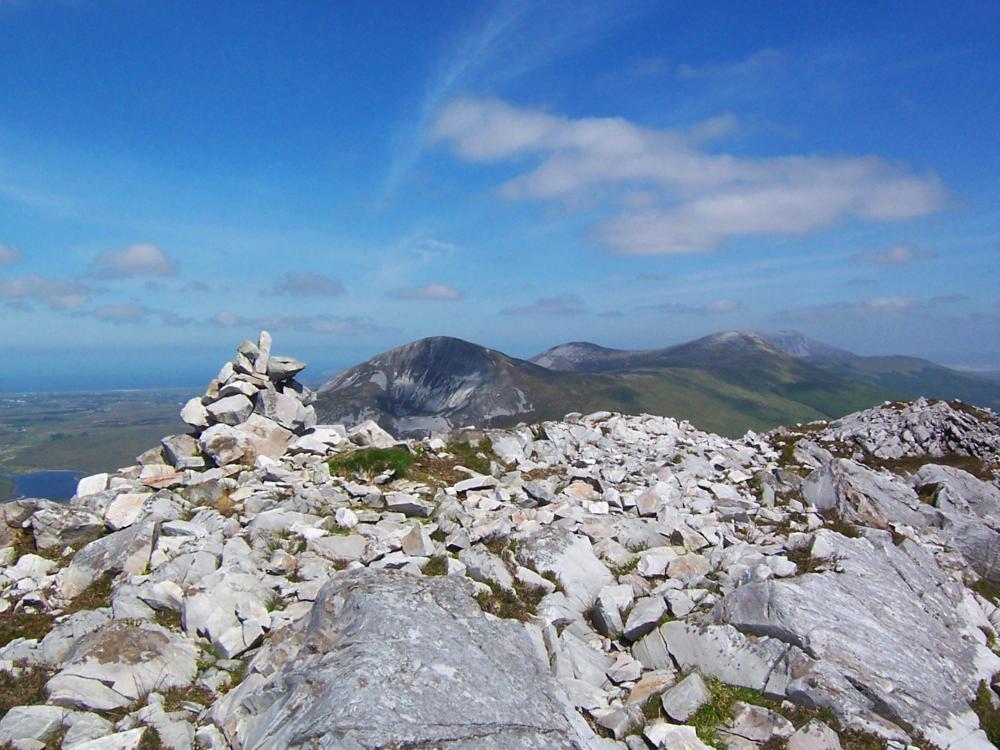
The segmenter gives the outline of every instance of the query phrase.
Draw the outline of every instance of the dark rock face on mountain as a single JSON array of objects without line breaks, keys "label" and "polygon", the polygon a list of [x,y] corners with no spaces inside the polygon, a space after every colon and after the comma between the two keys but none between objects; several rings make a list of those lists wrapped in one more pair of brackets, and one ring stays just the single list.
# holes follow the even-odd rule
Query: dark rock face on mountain
[{"label": "dark rock face on mountain", "polygon": [[702,426],[731,434],[793,422],[839,416],[890,398],[894,393],[873,386],[844,379],[788,355],[755,333],[725,332],[673,347],[645,352],[620,351],[579,343],[560,346],[527,362],[463,341],[443,337],[424,339],[379,355],[322,385],[315,408],[323,421],[352,424],[371,419],[395,434],[418,435],[461,426],[504,426],[528,419],[558,418],[572,411],[612,410],[661,414],[689,419]]},{"label": "dark rock face on mountain", "polygon": [[489,426],[495,419],[529,414],[535,409],[531,398],[520,385],[525,377],[545,377],[544,371],[534,365],[459,339],[447,337],[433,337],[419,340],[384,353],[342,373],[319,388],[316,406],[319,417],[326,422],[353,424],[371,419],[397,434],[423,433],[468,425]]},{"label": "dark rock face on mountain", "polygon": [[[26,499],[0,505],[0,746],[83,750],[157,747],[223,750],[446,748],[593,750],[708,750],[708,743],[734,750],[833,750],[863,747],[989,750],[1000,738],[1000,417],[990,410],[924,399],[886,404],[832,421],[725,438],[669,417],[598,412],[486,432],[472,457],[437,438],[398,441],[375,425],[293,424],[262,450],[226,450],[214,440],[183,443],[144,452],[136,465],[82,480],[76,496],[65,504]],[[411,457],[410,473],[367,465],[373,446]],[[278,421],[241,407],[202,432]],[[246,389],[227,366],[223,385]],[[290,389],[288,367],[271,382]]]}]

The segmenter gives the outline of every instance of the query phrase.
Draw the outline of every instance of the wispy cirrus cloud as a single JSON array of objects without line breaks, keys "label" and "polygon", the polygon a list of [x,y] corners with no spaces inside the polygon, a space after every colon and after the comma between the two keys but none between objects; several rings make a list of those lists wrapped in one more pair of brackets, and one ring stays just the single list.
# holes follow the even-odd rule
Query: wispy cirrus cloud
[{"label": "wispy cirrus cloud", "polygon": [[345,294],[346,289],[342,281],[325,275],[309,272],[302,272],[298,273],[286,273],[274,283],[272,288],[275,294],[299,297],[333,297]]},{"label": "wispy cirrus cloud", "polygon": [[441,105],[458,92],[511,80],[537,69],[586,45],[625,22],[639,12],[638,6],[630,9],[593,0],[557,0],[545,3],[533,3],[526,0],[503,0],[493,4],[490,12],[480,16],[446,47],[428,80],[416,110],[406,117],[394,137],[394,152],[384,188],[384,196],[389,197],[412,170],[426,145],[426,138],[434,117]]},{"label": "wispy cirrus cloud", "polygon": [[175,275],[178,271],[178,264],[167,253],[157,246],[149,243],[136,243],[123,248],[104,251],[97,255],[93,263],[91,274],[95,277],[108,280],[141,277],[159,277]]},{"label": "wispy cirrus cloud", "polygon": [[899,244],[883,249],[866,251],[854,254],[851,259],[873,265],[890,266],[904,266],[920,260],[928,260],[937,257],[935,253],[909,245]]},{"label": "wispy cirrus cloud", "polygon": [[579,296],[575,294],[565,294],[539,298],[533,303],[508,307],[500,310],[500,314],[507,315],[546,316],[579,315],[587,312],[585,305]]},{"label": "wispy cirrus cloud", "polygon": [[559,201],[571,207],[598,198],[614,198],[639,189],[654,197],[649,206],[622,210],[595,225],[593,235],[619,253],[646,255],[711,251],[733,237],[807,234],[852,218],[879,222],[904,220],[937,211],[945,204],[945,191],[936,175],[916,174],[902,165],[873,156],[842,156],[800,155],[754,158],[708,151],[700,144],[701,132],[646,128],[617,117],[571,119],[493,99],[459,99],[444,105],[431,130],[432,141],[448,145],[457,157],[475,164],[509,162],[528,166],[499,186],[500,194],[512,200]]},{"label": "wispy cirrus cloud", "polygon": [[0,244],[0,267],[11,266],[19,262],[22,256],[20,251],[16,247]]},{"label": "wispy cirrus cloud", "polygon": [[462,299],[463,295],[459,290],[445,284],[435,282],[421,286],[402,288],[394,291],[390,296],[400,300],[421,301],[453,301]]}]

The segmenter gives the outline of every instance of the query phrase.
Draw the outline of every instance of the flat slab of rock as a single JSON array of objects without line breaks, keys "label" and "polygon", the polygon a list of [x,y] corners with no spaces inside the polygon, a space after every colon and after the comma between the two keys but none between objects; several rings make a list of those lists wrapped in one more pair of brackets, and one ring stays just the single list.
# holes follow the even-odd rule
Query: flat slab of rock
[{"label": "flat slab of rock", "polygon": [[56,675],[50,679],[46,686],[50,702],[56,705],[99,711],[109,711],[127,706],[153,690],[162,690],[189,685],[197,673],[198,648],[185,638],[155,624],[130,625],[123,621],[113,621],[79,639]]},{"label": "flat slab of rock", "polygon": [[[960,591],[947,579],[928,550],[907,540],[897,547],[888,534],[873,534],[870,539],[853,539],[822,529],[814,542],[828,548],[828,558],[836,560],[837,572],[808,574],[799,578],[749,583],[730,593],[715,611],[718,618],[748,633],[771,636],[800,649],[824,664],[824,672],[810,675],[797,668],[799,679],[789,685],[788,693],[825,701],[848,723],[859,718],[849,706],[866,706],[873,719],[880,718],[898,727],[918,726],[931,742],[943,748],[974,733],[979,723],[968,707],[977,684],[1000,669],[1000,658],[969,637],[959,611]],[[849,686],[864,686],[863,691],[852,690]]]},{"label": "flat slab of rock", "polygon": [[486,617],[471,596],[469,583],[450,577],[417,578],[388,571],[363,571],[338,575],[320,591],[311,615],[279,639],[280,658],[266,647],[250,666],[253,671],[258,664],[266,671],[231,691],[213,708],[212,715],[234,744],[246,750],[270,748],[353,749],[446,747],[450,750],[580,750],[599,747],[600,741],[574,711],[549,670],[539,641],[520,623]]}]

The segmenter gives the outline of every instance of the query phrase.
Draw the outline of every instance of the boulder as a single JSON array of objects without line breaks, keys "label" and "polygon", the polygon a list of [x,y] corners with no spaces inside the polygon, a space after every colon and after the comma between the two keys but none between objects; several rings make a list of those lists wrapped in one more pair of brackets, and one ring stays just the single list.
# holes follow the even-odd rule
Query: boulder
[{"label": "boulder", "polygon": [[133,576],[145,572],[149,564],[155,533],[155,523],[145,521],[91,542],[75,553],[68,566],[60,571],[57,585],[60,595],[67,599],[75,597],[96,580],[106,574],[126,573]]},{"label": "boulder", "polygon": [[231,426],[243,423],[253,411],[253,405],[249,398],[241,394],[221,398],[207,406],[208,413],[214,421]]},{"label": "boulder", "polygon": [[62,730],[70,711],[62,707],[44,705],[14,706],[0,719],[0,746],[5,747],[17,746],[19,742],[26,740],[37,740],[43,747]]},{"label": "boulder", "polygon": [[277,356],[271,356],[269,359],[266,372],[269,379],[274,382],[278,382],[286,380],[293,377],[306,368],[306,364],[291,357]]},{"label": "boulder", "polygon": [[391,571],[362,571],[335,576],[319,593],[310,616],[291,626],[274,653],[265,648],[250,666],[265,670],[229,693],[213,707],[211,715],[233,744],[246,750],[307,745],[315,750],[347,748],[446,747],[450,750],[596,750],[599,740],[574,710],[550,672],[539,642],[522,623],[485,616],[472,597],[471,584],[452,577],[418,578]]},{"label": "boulder", "polygon": [[297,418],[301,405],[298,399],[291,395],[267,389],[258,392],[256,398],[256,412],[276,422],[287,429],[295,429],[297,422]]},{"label": "boulder", "polygon": [[165,457],[175,469],[201,469],[205,467],[205,460],[200,450],[198,442],[194,436],[186,434],[166,436],[161,441]]},{"label": "boulder", "polygon": [[110,711],[128,706],[154,689],[180,688],[189,685],[197,674],[198,649],[191,641],[163,627],[147,623],[137,626],[121,621],[113,621],[79,639],[63,663],[59,672],[48,681],[46,688],[51,704],[97,711]]},{"label": "boulder", "polygon": [[[919,727],[928,740],[942,748],[977,729],[978,721],[969,708],[980,680],[989,679],[1000,667],[1000,658],[968,636],[971,627],[963,621],[960,606],[961,593],[937,565],[931,553],[921,545],[906,539],[897,547],[888,534],[871,533],[870,538],[851,539],[824,529],[816,533],[816,543],[830,547],[838,571],[808,574],[796,578],[749,583],[734,590],[716,607],[715,616],[747,633],[775,638],[803,651],[823,665],[815,671],[800,665],[796,680],[788,686],[788,696],[831,707],[845,724],[879,726],[884,734],[903,733],[905,726]],[[863,692],[850,686],[864,686]]]},{"label": "boulder", "polygon": [[540,573],[551,573],[555,575],[569,600],[575,604],[581,613],[591,608],[602,588],[615,582],[609,570],[594,554],[590,540],[583,536],[556,529],[546,529],[525,540],[517,549],[518,558]]},{"label": "boulder", "polygon": [[76,496],[81,498],[96,494],[103,491],[107,488],[109,477],[108,473],[100,473],[81,478],[77,485]]},{"label": "boulder", "polygon": [[785,750],[841,750],[841,745],[837,733],[828,726],[818,720],[813,719],[793,733],[788,739]]},{"label": "boulder", "polygon": [[110,503],[105,511],[104,518],[106,525],[113,531],[117,531],[132,525],[138,518],[146,501],[152,497],[152,493],[121,493]]},{"label": "boulder", "polygon": [[49,505],[38,510],[31,517],[30,521],[37,549],[61,549],[67,546],[76,547],[96,539],[104,533],[104,520],[93,513],[65,506]]},{"label": "boulder", "polygon": [[375,422],[371,420],[367,420],[349,430],[348,435],[349,439],[355,444],[363,447],[390,448],[395,446],[396,442],[395,438],[383,429]]},{"label": "boulder", "polygon": [[711,699],[711,693],[701,676],[697,673],[692,673],[664,693],[661,697],[661,702],[665,713],[670,719],[682,723],[692,716],[699,708]]},{"label": "boulder", "polygon": [[209,426],[210,414],[203,404],[200,397],[195,397],[186,402],[180,413],[181,419],[187,424],[197,429],[203,429]]}]

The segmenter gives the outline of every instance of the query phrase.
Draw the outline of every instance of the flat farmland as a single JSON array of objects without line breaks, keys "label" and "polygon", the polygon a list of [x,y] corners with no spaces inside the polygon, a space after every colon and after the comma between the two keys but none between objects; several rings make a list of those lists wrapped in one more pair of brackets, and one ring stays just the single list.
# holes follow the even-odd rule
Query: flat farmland
[{"label": "flat farmland", "polygon": [[184,402],[194,394],[194,388],[187,389],[11,394],[0,395],[0,473],[20,473],[42,470],[76,470],[88,473],[112,470],[133,463],[138,454],[155,445],[166,435],[186,431],[186,426],[179,418],[179,411]]}]

